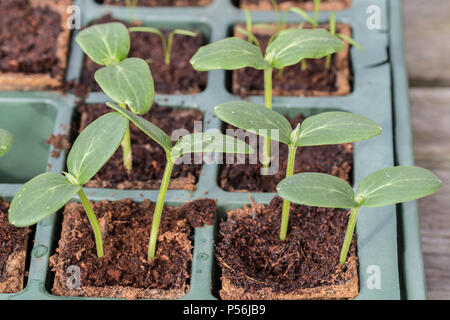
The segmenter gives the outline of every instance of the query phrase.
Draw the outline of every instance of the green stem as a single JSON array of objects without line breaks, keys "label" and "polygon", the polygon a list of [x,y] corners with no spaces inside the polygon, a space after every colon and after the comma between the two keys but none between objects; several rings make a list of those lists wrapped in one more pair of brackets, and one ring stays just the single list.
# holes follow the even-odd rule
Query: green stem
[{"label": "green stem", "polygon": [[[123,156],[123,163],[128,175],[131,175],[132,171],[132,154],[131,143],[130,130],[129,125],[126,131],[121,144]],[[126,110],[126,106],[121,104],[120,106]]]},{"label": "green stem", "polygon": [[83,190],[82,188],[78,193],[78,195],[86,212],[87,215],[93,230],[96,244],[97,256],[101,259],[104,255],[102,237],[100,226],[92,207]]},{"label": "green stem", "polygon": [[328,55],[326,58],[326,70],[329,70],[331,61],[331,55]]},{"label": "green stem", "polygon": [[171,32],[169,35],[166,47],[165,54],[165,63],[166,65],[170,65],[170,61],[172,48],[173,44],[173,38],[175,34],[174,32]]},{"label": "green stem", "polygon": [[160,188],[156,204],[152,222],[151,234],[149,239],[148,252],[148,260],[154,260],[155,256],[157,239],[158,237],[159,228],[161,216],[164,204],[165,197],[168,187],[174,163],[168,158]]},{"label": "green stem", "polygon": [[[265,105],[267,109],[272,110],[272,75],[273,69],[269,68],[264,70],[264,83]],[[268,167],[270,163],[271,151],[271,139],[269,138],[265,138],[265,142],[263,148],[263,155],[262,162],[263,168],[267,168]]]},{"label": "green stem", "polygon": [[348,251],[351,243],[356,223],[358,214],[360,207],[356,207],[351,209],[351,213],[350,218],[348,223],[345,237],[340,256],[340,263],[341,265],[345,265],[347,258]]},{"label": "green stem", "polygon": [[[283,200],[282,215],[280,231],[280,240],[284,241],[286,239],[289,219],[289,217],[290,201],[286,200]],[[289,145],[289,150],[288,161],[286,173],[286,178],[292,176],[294,171],[295,157],[297,147]]]}]

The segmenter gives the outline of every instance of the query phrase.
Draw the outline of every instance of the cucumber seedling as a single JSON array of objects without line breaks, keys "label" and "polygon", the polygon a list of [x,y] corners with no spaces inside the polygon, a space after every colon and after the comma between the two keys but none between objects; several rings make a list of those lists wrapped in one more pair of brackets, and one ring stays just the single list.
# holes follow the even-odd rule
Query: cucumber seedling
[{"label": "cucumber seedling", "polygon": [[188,30],[180,29],[175,29],[170,32],[167,38],[167,40],[163,32],[156,28],[150,27],[132,27],[128,29],[131,32],[145,32],[155,34],[159,36],[161,40],[163,53],[165,58],[165,64],[170,66],[171,55],[173,44],[173,40],[175,35],[181,35],[195,37],[198,35],[196,33]]},{"label": "cucumber seedling", "polygon": [[[265,105],[267,109],[272,110],[272,75],[273,69],[282,69],[288,66],[294,65],[307,58],[314,59],[321,58],[333,53],[343,50],[345,46],[341,40],[324,29],[305,30],[301,29],[289,29],[281,31],[276,38],[267,48],[264,57],[260,48],[238,37],[230,37],[208,45],[201,47],[196,54],[192,57],[190,61],[194,68],[199,71],[209,71],[218,69],[231,70],[235,70],[248,67],[264,71],[264,87]],[[271,146],[270,139],[266,138],[263,151],[262,163],[263,168],[267,168],[270,163]]]},{"label": "cucumber seedling", "polygon": [[[381,127],[375,122],[365,117],[358,115],[345,112],[324,112],[307,118],[293,130],[288,120],[276,111],[270,110],[258,104],[242,101],[234,101],[215,106],[215,113],[218,118],[227,123],[255,134],[270,138],[287,145],[289,149],[286,173],[286,177],[293,176],[296,150],[300,147],[326,145],[346,143],[359,141],[371,138],[381,133]],[[290,201],[285,199],[283,203],[280,236],[280,240],[285,240],[287,233],[289,217]]]},{"label": "cucumber seedling", "polygon": [[440,189],[442,183],[434,174],[420,167],[404,166],[398,166],[379,170],[362,179],[355,194],[351,186],[339,178],[330,175],[319,173],[300,173],[287,178],[280,182],[277,187],[278,194],[283,198],[298,204],[320,207],[352,209],[339,259],[340,265],[345,265],[349,248],[351,243],[360,207],[380,207],[417,199],[433,194]]},{"label": "cucumber seedling", "polygon": [[13,142],[13,137],[9,131],[0,128],[0,157],[1,157],[7,154],[10,150],[12,146]]},{"label": "cucumber seedling", "polygon": [[18,227],[26,227],[34,224],[56,212],[61,208],[77,193],[85,210],[93,230],[96,244],[97,256],[100,258],[104,256],[101,230],[95,214],[83,190],[82,185],[88,182],[103,166],[118,148],[129,125],[128,120],[115,111],[101,116],[89,125],[76,139],[69,153],[67,160],[68,172],[64,172],[64,176],[53,172],[44,173],[35,177],[23,185],[13,199],[9,211],[9,222]]},{"label": "cucumber seedling", "polygon": [[132,122],[141,130],[164,149],[166,154],[166,164],[154,212],[148,248],[148,260],[155,260],[156,247],[162,211],[164,206],[165,197],[168,187],[173,167],[178,158],[186,154],[197,152],[217,152],[247,154],[254,152],[247,144],[240,140],[229,136],[218,133],[195,133],[187,135],[181,138],[173,145],[169,136],[156,126],[145,119],[113,103],[106,104],[120,113],[126,118]]},{"label": "cucumber seedling", "polygon": [[[94,76],[96,81],[107,96],[123,108],[128,108],[134,113],[143,115],[148,112],[153,104],[154,94],[154,85],[152,76],[148,65],[144,60],[137,58],[127,58],[130,50],[130,36],[125,24],[115,22],[96,25],[87,28],[80,32],[75,39],[86,54],[96,63],[105,67],[98,69]],[[122,142],[123,160],[123,164],[130,176],[132,173],[132,153],[130,135],[130,131],[128,127]]]}]

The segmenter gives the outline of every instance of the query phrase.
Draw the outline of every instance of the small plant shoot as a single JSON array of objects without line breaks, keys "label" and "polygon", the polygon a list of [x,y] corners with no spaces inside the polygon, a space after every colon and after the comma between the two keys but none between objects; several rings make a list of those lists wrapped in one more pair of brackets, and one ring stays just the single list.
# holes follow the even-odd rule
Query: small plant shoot
[{"label": "small plant shoot", "polygon": [[[329,26],[330,33],[337,36],[342,40],[354,46],[363,52],[365,51],[363,47],[357,42],[352,38],[344,34],[340,33],[336,33],[336,14],[337,13],[333,12],[330,17]],[[326,58],[326,70],[329,70],[331,62],[331,59],[332,55],[328,55]]]},{"label": "small plant shoot", "polygon": [[[333,53],[343,50],[345,46],[343,42],[335,36],[323,29],[306,30],[300,29],[289,29],[281,31],[276,38],[267,48],[264,57],[260,48],[240,38],[236,37],[227,38],[200,48],[190,61],[195,69],[201,71],[209,71],[218,69],[233,70],[249,67],[264,71],[264,85],[265,107],[270,110],[272,109],[272,75],[273,69],[282,69],[288,66],[294,65],[305,59],[316,59],[321,58]],[[271,145],[270,140],[267,136],[264,146],[262,164],[266,169],[270,165]]]},{"label": "small plant shoot", "polygon": [[[96,71],[95,76],[96,81],[107,96],[122,107],[128,108],[134,113],[139,114],[143,114],[147,113],[153,104],[154,94],[154,85],[152,76],[148,65],[144,60],[137,58],[127,58],[130,50],[130,38],[128,30],[123,23],[110,23],[95,25],[87,28],[79,33],[75,40],[89,57],[95,62],[105,67]],[[130,176],[132,172],[132,154],[129,127],[122,142],[123,160],[124,166]]]},{"label": "small plant shoot", "polygon": [[196,33],[188,30],[176,29],[170,32],[167,39],[166,38],[162,31],[156,28],[150,27],[132,27],[128,29],[131,32],[145,32],[155,34],[159,36],[161,40],[163,53],[165,58],[165,64],[170,66],[171,55],[173,44],[173,40],[175,35],[181,35],[195,37],[198,35]]},{"label": "small plant shoot", "polygon": [[433,173],[420,167],[404,166],[398,166],[379,170],[365,177],[360,183],[355,194],[351,186],[339,178],[330,175],[318,173],[300,173],[287,178],[280,182],[277,187],[278,194],[284,199],[303,205],[333,208],[350,208],[351,212],[343,245],[340,256],[340,264],[345,265],[349,248],[351,243],[360,207],[380,207],[417,199],[433,194],[440,189],[442,183]]},{"label": "small plant shoot", "polygon": [[13,137],[9,131],[0,128],[0,157],[1,157],[7,154],[10,150],[12,146],[13,142]]},{"label": "small plant shoot", "polygon": [[120,113],[126,118],[132,122],[141,130],[164,149],[166,154],[166,164],[154,212],[148,248],[148,260],[154,260],[155,258],[157,241],[161,216],[164,204],[165,198],[173,168],[176,160],[185,154],[196,152],[216,152],[246,154],[253,153],[253,150],[247,144],[240,140],[229,136],[218,133],[195,133],[187,135],[179,139],[174,146],[169,136],[156,126],[144,119],[113,103],[106,104]]},{"label": "small plant shoot", "polygon": [[81,186],[88,182],[103,166],[118,148],[128,127],[128,120],[115,111],[102,116],[90,124],[76,139],[68,156],[67,163],[68,172],[64,172],[64,176],[56,173],[44,173],[35,177],[23,185],[12,201],[9,211],[9,222],[18,227],[25,227],[33,225],[54,213],[64,206],[74,195],[78,194],[93,229],[98,257],[100,258],[104,256],[102,238],[99,223],[91,206]]},{"label": "small plant shoot", "polygon": [[[276,140],[287,145],[289,149],[287,166],[286,177],[292,176],[294,172],[295,155],[298,147],[325,145],[346,143],[359,141],[368,139],[381,134],[381,127],[375,122],[365,117],[358,115],[345,112],[326,112],[311,116],[306,119],[293,130],[288,120],[280,114],[263,106],[253,103],[242,101],[234,101],[215,106],[215,113],[218,118],[227,123],[255,134]],[[285,240],[288,227],[290,202],[287,198],[283,202],[281,227],[280,232],[280,239]]]}]

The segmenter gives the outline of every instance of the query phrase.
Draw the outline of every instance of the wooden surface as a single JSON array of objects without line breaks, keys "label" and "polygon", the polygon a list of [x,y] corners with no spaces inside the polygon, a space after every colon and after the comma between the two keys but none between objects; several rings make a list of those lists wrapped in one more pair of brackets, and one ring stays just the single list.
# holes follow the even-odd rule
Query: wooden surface
[{"label": "wooden surface", "polygon": [[443,187],[438,193],[419,201],[420,224],[428,295],[428,299],[450,299],[450,18],[450,0],[404,0],[404,11],[405,45],[410,85],[410,97],[412,112],[412,120],[415,158],[416,164],[433,171],[443,180]]}]

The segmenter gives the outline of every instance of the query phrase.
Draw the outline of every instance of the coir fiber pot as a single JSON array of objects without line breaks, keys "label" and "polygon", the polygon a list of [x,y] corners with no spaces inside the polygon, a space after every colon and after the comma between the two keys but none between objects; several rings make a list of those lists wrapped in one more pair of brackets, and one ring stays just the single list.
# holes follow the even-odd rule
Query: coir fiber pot
[{"label": "coir fiber pot", "polygon": [[[352,47],[350,54],[353,77],[351,94],[335,97],[275,97],[273,103],[275,110],[293,116],[300,112],[306,116],[332,110],[348,111],[366,116],[378,122],[383,128],[383,134],[370,140],[354,144],[353,184],[357,185],[362,178],[375,170],[394,165],[393,99],[401,92],[397,82],[405,79],[396,80],[393,87],[391,57],[396,57],[397,61],[403,62],[402,55],[389,46],[389,41],[400,36],[399,30],[388,30],[388,15],[393,14],[392,20],[399,19],[400,11],[392,9],[386,0],[355,0],[348,9],[337,12],[337,22],[349,24],[354,37],[365,49],[365,54]],[[412,256],[401,248],[409,248],[419,240],[418,236],[399,237],[398,228],[403,226],[403,234],[410,230],[416,230],[417,224],[404,222],[407,214],[401,215],[397,207],[391,207],[361,210],[357,226],[357,242],[359,295],[355,299],[396,299],[414,297],[405,293],[405,275],[411,273],[410,264],[421,264],[421,255]],[[134,19],[141,20],[143,24],[170,27],[174,26],[201,30],[210,43],[225,38],[235,24],[245,22],[245,14],[230,2],[216,0],[210,6],[191,8],[140,8],[134,11]],[[60,221],[55,215],[37,224],[27,266],[28,274],[24,290],[16,294],[1,294],[0,299],[96,299],[53,296],[49,290],[52,276],[49,270],[49,258],[54,252]],[[206,226],[194,230],[193,253],[189,293],[182,299],[217,299],[220,283],[215,280],[220,273],[215,260],[213,241],[217,240],[217,228]],[[159,105],[177,108],[192,108],[200,110],[204,117],[204,130],[215,128],[220,129],[223,124],[213,115],[213,107],[218,104],[240,98],[229,93],[229,73],[222,71],[209,72],[206,89],[196,95],[157,95],[156,101]],[[204,164],[195,191],[169,190],[166,197],[168,205],[178,206],[193,199],[209,198],[217,199],[218,219],[223,219],[227,211],[251,204],[247,193],[224,192],[218,185],[219,164]],[[22,104],[30,108],[36,105],[50,105],[55,111],[55,121],[47,126],[52,133],[69,135],[77,98],[69,94],[63,96],[57,93],[39,92],[2,92],[0,96],[0,111],[11,104]],[[155,202],[159,190],[123,190],[86,188],[87,195],[92,201],[131,199],[135,202],[141,202],[145,199]],[[81,8],[82,25],[86,25],[91,21],[111,11],[113,16],[125,21],[129,20],[128,8],[98,5],[93,1],[75,1]],[[72,41],[67,80],[79,79],[83,58],[81,50],[73,40],[76,30],[72,35]],[[0,184],[0,196],[9,202],[27,178]],[[59,158],[50,157],[51,147],[47,152],[47,167],[41,170],[60,172],[64,170],[65,152],[61,152]],[[369,29],[367,8],[374,5],[380,10],[380,28]],[[270,11],[254,11],[252,15],[254,23],[275,22],[275,13]],[[257,203],[268,204],[275,194],[269,193],[250,193],[251,198]],[[102,103],[108,99],[102,93],[90,93],[86,103]],[[406,127],[403,131],[396,127],[397,139],[402,139],[399,135],[408,134],[409,122],[402,122]],[[329,17],[329,12],[320,12],[319,21],[325,23]],[[420,296],[423,290],[420,286],[413,289],[408,284],[408,290]],[[250,101],[262,103],[264,98],[258,96],[249,96]],[[288,22],[293,23],[299,22],[297,16],[289,15]],[[393,74],[398,75],[397,65]],[[25,149],[22,157],[28,157]],[[407,147],[406,152],[411,152],[411,148]]]}]

